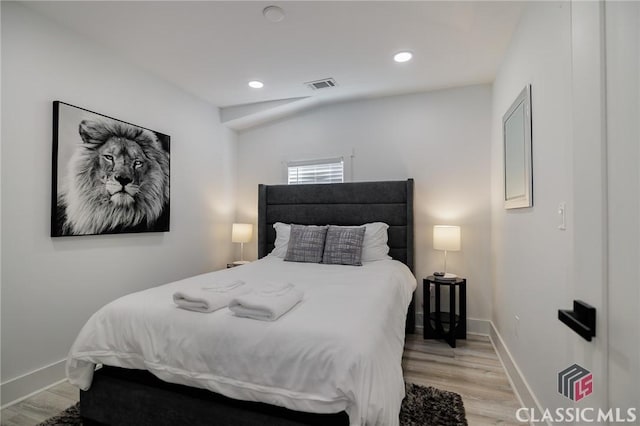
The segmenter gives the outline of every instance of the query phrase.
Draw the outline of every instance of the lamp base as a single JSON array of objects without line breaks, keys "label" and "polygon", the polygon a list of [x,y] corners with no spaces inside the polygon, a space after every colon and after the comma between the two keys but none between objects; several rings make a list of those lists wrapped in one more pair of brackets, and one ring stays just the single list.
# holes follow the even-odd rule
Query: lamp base
[{"label": "lamp base", "polygon": [[452,273],[434,272],[434,276],[437,280],[454,281],[459,277],[457,275]]},{"label": "lamp base", "polygon": [[236,265],[242,265],[250,263],[249,261],[234,261],[233,264]]}]

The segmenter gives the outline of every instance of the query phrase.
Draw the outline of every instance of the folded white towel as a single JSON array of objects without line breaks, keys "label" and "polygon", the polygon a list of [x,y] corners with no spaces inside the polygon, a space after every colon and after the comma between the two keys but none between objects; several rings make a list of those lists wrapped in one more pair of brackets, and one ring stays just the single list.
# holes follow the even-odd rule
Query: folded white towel
[{"label": "folded white towel", "polygon": [[240,279],[235,281],[229,282],[215,283],[210,286],[204,287],[201,289],[205,290],[219,292],[227,292],[234,289],[244,285],[246,283]]},{"label": "folded white towel", "polygon": [[231,283],[221,283],[198,289],[191,289],[178,291],[173,294],[173,299],[177,306],[180,308],[198,312],[209,313],[228,306],[231,300],[238,295],[244,294],[250,291],[243,281],[235,281]]},{"label": "folded white towel", "polygon": [[250,293],[238,296],[232,299],[229,305],[229,309],[237,316],[250,318],[259,320],[274,321],[290,310],[303,299],[304,293],[292,284],[274,284],[270,283],[257,289]]}]

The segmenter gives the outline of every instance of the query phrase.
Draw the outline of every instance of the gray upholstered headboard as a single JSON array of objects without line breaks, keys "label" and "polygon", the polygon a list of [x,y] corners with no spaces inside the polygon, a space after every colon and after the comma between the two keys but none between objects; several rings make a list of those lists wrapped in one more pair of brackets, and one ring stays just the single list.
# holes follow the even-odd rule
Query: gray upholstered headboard
[{"label": "gray upholstered headboard", "polygon": [[[413,206],[413,178],[403,181],[360,182],[355,183],[298,185],[259,185],[258,252],[259,259],[265,256],[274,248],[275,234],[273,224],[277,222],[311,225],[360,225],[372,222],[383,222],[389,225],[388,233],[390,250],[389,256],[405,264],[414,272],[414,229]],[[412,301],[407,320],[407,330],[413,333],[414,319],[414,305]]]}]

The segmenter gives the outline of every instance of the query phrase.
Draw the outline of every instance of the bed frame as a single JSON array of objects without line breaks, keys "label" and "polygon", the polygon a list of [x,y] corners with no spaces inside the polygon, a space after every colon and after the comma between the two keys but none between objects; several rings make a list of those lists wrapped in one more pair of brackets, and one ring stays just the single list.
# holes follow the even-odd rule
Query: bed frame
[{"label": "bed frame", "polygon": [[[349,420],[345,412],[330,414],[302,413],[266,404],[234,400],[206,390],[163,382],[147,371],[105,366],[95,372],[91,388],[80,392],[81,413],[84,425],[188,426],[253,426],[349,425]],[[324,225],[357,225],[379,221],[389,224],[389,244],[391,257],[406,264],[414,272],[413,179],[394,181],[315,185],[259,185],[258,257],[262,258],[274,248],[275,232],[272,226],[275,222]],[[408,309],[405,332],[413,334],[415,327],[415,306],[413,298]]]}]

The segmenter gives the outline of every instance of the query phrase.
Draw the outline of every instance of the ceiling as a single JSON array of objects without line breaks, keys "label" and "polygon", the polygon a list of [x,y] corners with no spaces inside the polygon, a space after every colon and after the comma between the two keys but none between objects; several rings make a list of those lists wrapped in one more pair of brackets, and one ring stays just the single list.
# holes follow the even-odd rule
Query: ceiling
[{"label": "ceiling", "polygon": [[[323,102],[412,92],[490,82],[494,79],[496,72],[524,6],[521,2],[495,2],[307,1],[285,2],[215,1],[140,1],[136,2],[102,1],[62,2],[25,2],[30,7],[170,82],[217,106],[224,107],[285,99],[310,97]],[[317,91],[310,90],[302,83],[327,77],[334,77],[339,87]],[[287,15],[281,22],[268,22],[262,14],[263,8],[272,4],[280,6]],[[401,49],[414,52],[414,59],[406,64],[395,63],[391,57]],[[254,78],[266,84],[263,89],[250,89],[246,83]]]}]

